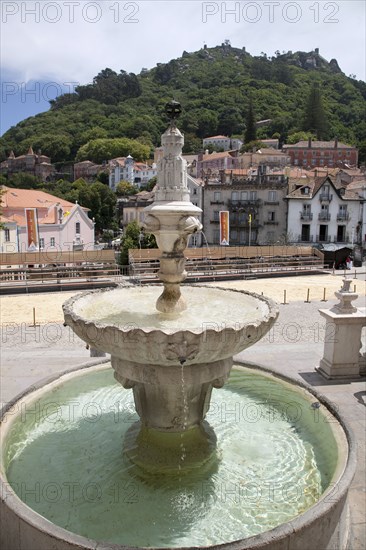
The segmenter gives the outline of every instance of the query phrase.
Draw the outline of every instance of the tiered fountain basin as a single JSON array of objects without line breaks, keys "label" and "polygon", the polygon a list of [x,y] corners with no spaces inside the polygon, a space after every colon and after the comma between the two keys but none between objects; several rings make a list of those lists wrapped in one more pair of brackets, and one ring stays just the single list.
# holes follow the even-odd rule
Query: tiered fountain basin
[{"label": "tiered fountain basin", "polygon": [[[204,420],[209,407],[212,389],[223,386],[231,370],[234,354],[257,342],[271,327],[278,315],[277,306],[269,299],[245,292],[219,289],[206,286],[184,286],[183,294],[187,307],[186,311],[175,313],[160,313],[154,305],[161,292],[161,285],[131,286],[109,290],[85,293],[68,301],[64,306],[65,321],[79,337],[95,348],[110,353],[116,379],[126,388],[133,390],[135,406],[142,422],[133,428],[125,439],[125,452],[133,462],[148,471],[154,470],[176,471],[177,453],[184,452],[185,458],[181,469],[201,468],[214,460],[216,444],[215,435]],[[181,442],[177,447],[173,438],[165,435],[173,433],[180,434]]]},{"label": "tiered fountain basin", "polygon": [[346,548],[348,531],[346,498],[355,468],[355,449],[347,429],[340,418],[332,414],[332,406],[314,391],[254,367],[235,364],[224,387],[213,392],[211,406],[206,417],[217,437],[217,464],[211,471],[193,471],[188,475],[181,475],[179,458],[175,476],[155,473],[148,478],[141,477],[123,454],[123,440],[139,417],[134,409],[132,392],[123,388],[114,378],[112,365],[109,362],[74,370],[42,383],[8,405],[2,419],[1,547],[10,550],[65,550],[76,549],[117,550],[137,548],[214,548],[224,550],[264,549],[271,550],[302,550]]}]

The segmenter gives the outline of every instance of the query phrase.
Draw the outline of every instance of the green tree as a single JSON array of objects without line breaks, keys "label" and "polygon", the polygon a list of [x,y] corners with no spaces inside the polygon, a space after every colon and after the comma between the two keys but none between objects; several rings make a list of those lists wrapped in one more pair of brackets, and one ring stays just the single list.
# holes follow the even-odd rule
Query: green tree
[{"label": "green tree", "polygon": [[315,83],[312,87],[309,94],[306,104],[304,116],[303,130],[313,132],[318,140],[322,140],[326,139],[328,130],[328,124],[326,114],[323,105],[322,97],[319,83]]},{"label": "green tree", "polygon": [[246,117],[246,127],[244,137],[244,142],[247,143],[251,142],[256,140],[256,133],[255,114],[254,109],[253,102],[252,98],[250,98],[249,103],[249,105]]},{"label": "green tree", "polygon": [[104,161],[119,157],[124,157],[130,155],[137,161],[143,161],[148,158],[150,151],[149,147],[135,140],[124,138],[117,138],[115,139],[99,139],[91,140],[80,148],[76,156],[76,161],[90,160],[99,164]]},{"label": "green tree", "polygon": [[294,144],[300,141],[307,141],[309,138],[316,139],[316,137],[313,133],[309,132],[298,131],[288,135],[286,142],[288,144]]},{"label": "green tree", "polygon": [[136,194],[138,191],[138,187],[125,180],[122,180],[117,184],[116,189],[116,195],[119,196],[127,196]]},{"label": "green tree", "polygon": [[154,177],[150,179],[145,187],[145,190],[148,191],[152,191],[157,184],[157,176],[154,176]]},{"label": "green tree", "polygon": [[121,241],[121,245],[120,262],[123,266],[128,264],[128,250],[136,248],[157,248],[156,242],[155,238],[153,234],[145,233],[140,226],[136,220],[134,220],[127,225],[125,229]]},{"label": "green tree", "polygon": [[44,185],[44,183],[40,181],[37,177],[31,174],[27,173],[18,172],[8,177],[6,185],[9,187],[23,189],[38,189]]}]

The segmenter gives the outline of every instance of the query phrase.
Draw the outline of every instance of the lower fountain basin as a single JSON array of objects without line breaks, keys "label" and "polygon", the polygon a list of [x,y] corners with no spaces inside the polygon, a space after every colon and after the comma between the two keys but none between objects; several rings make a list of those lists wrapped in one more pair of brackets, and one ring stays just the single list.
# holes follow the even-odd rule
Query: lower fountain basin
[{"label": "lower fountain basin", "polygon": [[11,404],[2,421],[3,452],[1,470],[3,479],[2,496],[2,547],[23,550],[61,550],[74,548],[113,549],[149,547],[154,548],[192,548],[207,547],[227,549],[263,548],[277,550],[346,547],[347,531],[346,496],[355,468],[354,449],[343,429],[321,398],[299,386],[253,368],[235,367],[224,389],[214,393],[207,419],[217,435],[218,460],[209,471],[193,473],[190,477],[180,475],[178,460],[176,475],[162,476],[156,471],[148,480],[126,462],[122,454],[123,438],[137,419],[130,393],[114,382],[110,364],[68,373]]}]

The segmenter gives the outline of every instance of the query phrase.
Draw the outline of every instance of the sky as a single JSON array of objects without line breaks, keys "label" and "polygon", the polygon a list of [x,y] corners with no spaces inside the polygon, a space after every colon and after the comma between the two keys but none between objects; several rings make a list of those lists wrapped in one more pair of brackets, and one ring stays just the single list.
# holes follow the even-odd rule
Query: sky
[{"label": "sky", "polygon": [[27,117],[49,109],[48,100],[66,92],[72,92],[77,85],[89,83],[102,69],[109,67],[117,72],[123,70],[136,73],[181,56],[184,50],[190,52],[199,50],[205,44],[211,48],[229,39],[233,47],[244,48],[254,56],[264,52],[271,57],[275,51],[311,51],[318,47],[325,60],[336,58],[345,75],[355,75],[357,79],[366,80],[365,41],[366,18],[365,11],[366,3],[362,0],[307,0],[289,1],[285,0],[231,1],[169,0],[165,1],[145,0],[122,1],[116,0],[66,0],[12,1],[2,0],[0,4],[1,46],[0,53],[1,68],[0,81],[1,91],[0,134]]}]

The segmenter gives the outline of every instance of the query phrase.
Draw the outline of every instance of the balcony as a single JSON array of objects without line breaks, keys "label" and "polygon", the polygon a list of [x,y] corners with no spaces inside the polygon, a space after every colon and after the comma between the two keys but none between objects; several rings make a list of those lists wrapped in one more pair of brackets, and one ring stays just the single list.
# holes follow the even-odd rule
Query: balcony
[{"label": "balcony", "polygon": [[209,204],[214,205],[224,205],[224,201],[218,200],[214,200],[209,202],[211,203]]},{"label": "balcony", "polygon": [[234,221],[230,220],[230,227],[233,228],[249,228],[249,224],[251,227],[251,229],[257,229],[261,226],[260,225],[258,220],[252,220],[251,224],[250,225],[248,220],[244,221],[242,220],[238,221]]},{"label": "balcony", "polygon": [[321,193],[319,196],[319,200],[322,202],[331,202],[334,195],[326,193]]},{"label": "balcony", "polygon": [[347,212],[339,212],[337,215],[337,221],[349,221],[349,213]]},{"label": "balcony", "polygon": [[299,235],[297,241],[298,242],[313,242],[313,235],[306,236],[304,235]]},{"label": "balcony", "polygon": [[264,205],[278,205],[281,203],[277,200],[272,200],[274,201],[268,200],[266,201],[264,201]]},{"label": "balcony", "polygon": [[323,243],[329,243],[331,242],[331,238],[327,236],[323,235],[317,235],[316,238],[316,242]]},{"label": "balcony", "polygon": [[210,220],[210,223],[215,224],[219,224],[220,222],[220,220],[218,219],[217,219]]},{"label": "balcony", "polygon": [[278,225],[279,223],[278,221],[272,220],[266,220],[265,222],[264,220],[264,225]]},{"label": "balcony", "polygon": [[234,210],[239,208],[244,209],[250,207],[257,207],[261,205],[263,200],[259,199],[247,200],[235,200],[229,199],[227,202],[228,207],[233,209]]},{"label": "balcony", "polygon": [[318,216],[318,220],[323,221],[330,221],[331,217],[331,214],[327,213],[319,213]]},{"label": "balcony", "polygon": [[306,212],[302,211],[301,213],[300,211],[300,219],[306,221],[311,221],[313,218],[313,213]]}]

